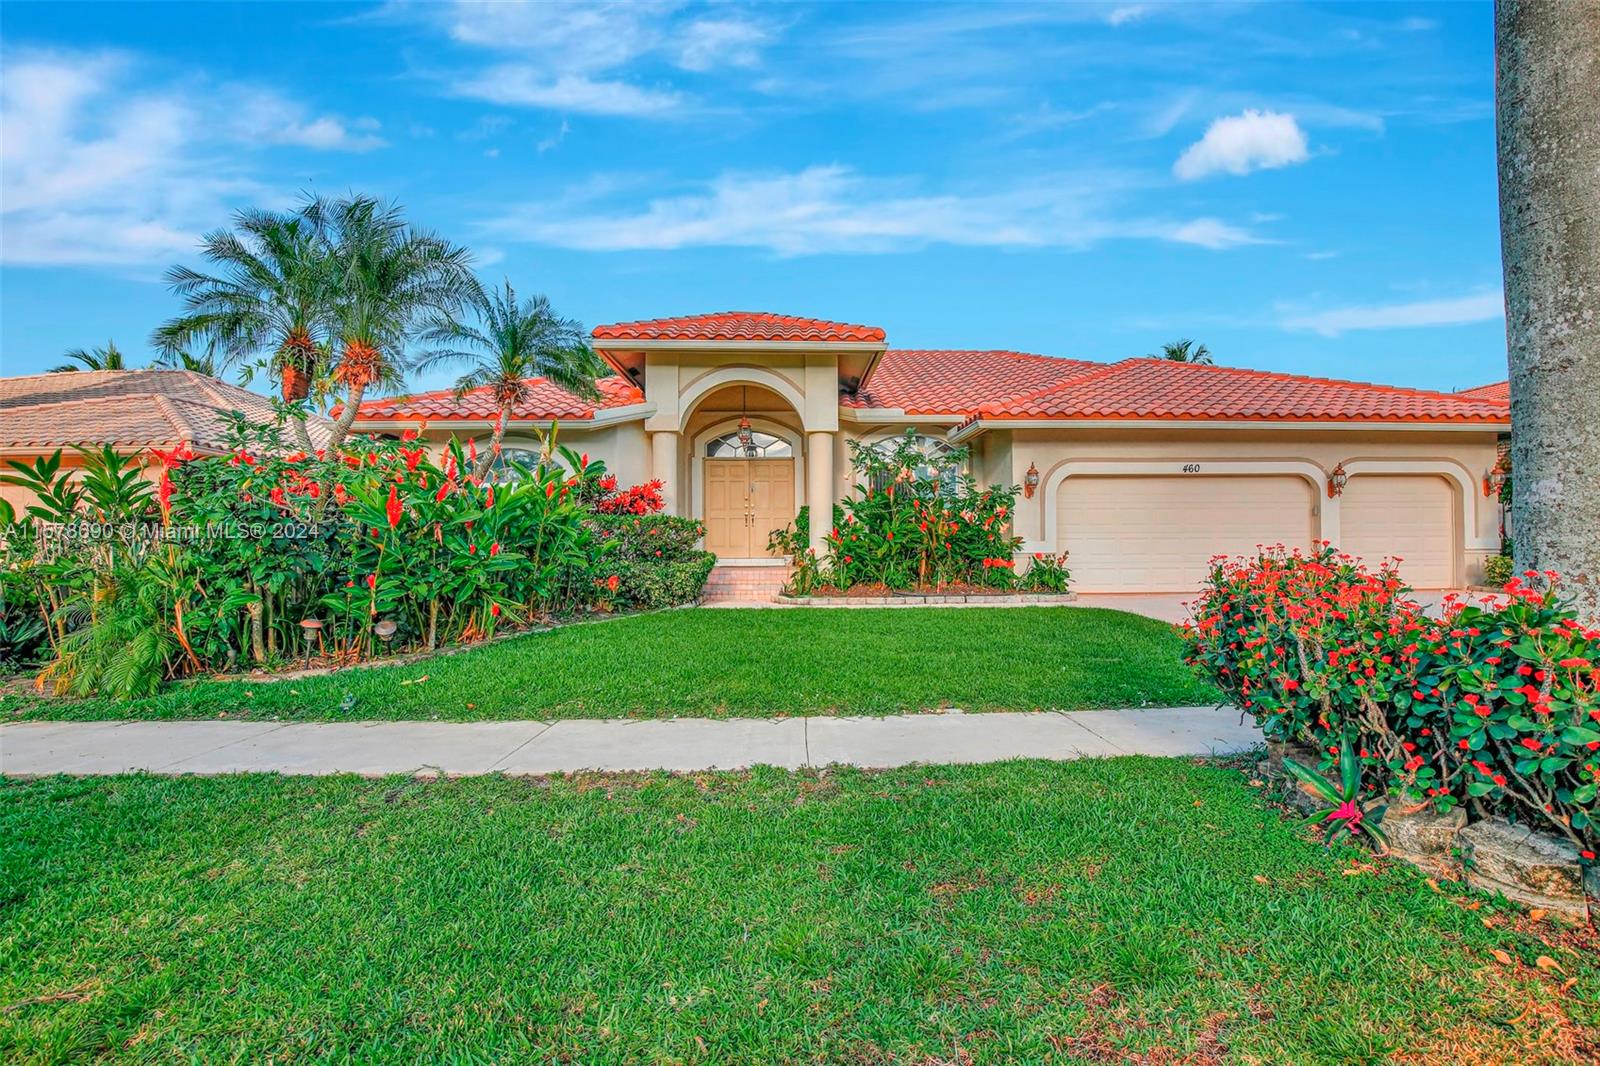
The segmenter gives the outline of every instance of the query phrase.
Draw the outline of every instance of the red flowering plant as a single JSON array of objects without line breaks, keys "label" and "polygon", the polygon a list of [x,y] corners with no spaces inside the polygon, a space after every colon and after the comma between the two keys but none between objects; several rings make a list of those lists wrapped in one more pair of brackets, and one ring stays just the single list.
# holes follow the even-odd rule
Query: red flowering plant
[{"label": "red flowering plant", "polygon": [[1430,804],[1442,812],[1465,802],[1477,814],[1499,814],[1552,827],[1591,860],[1597,849],[1597,789],[1600,785],[1600,632],[1583,627],[1559,600],[1553,575],[1536,575],[1538,588],[1513,580],[1503,593],[1470,605],[1449,598],[1441,618],[1430,617],[1389,568],[1374,573],[1323,545],[1311,554],[1268,548],[1252,559],[1217,560],[1183,633],[1187,660],[1256,718],[1269,738],[1310,744],[1322,753],[1321,768],[1332,767],[1344,741],[1351,741],[1370,789]]},{"label": "red flowering plant", "polygon": [[834,521],[826,538],[827,558],[821,565],[820,584],[844,589],[861,584],[893,588],[939,588],[958,583],[1010,589],[1017,581],[1013,557],[1022,539],[1013,535],[1011,524],[1017,489],[997,485],[981,489],[966,471],[966,449],[943,449],[910,430],[903,437],[871,445],[849,442],[856,487],[851,497],[835,508]]},{"label": "red flowering plant", "polygon": [[1600,632],[1580,624],[1574,613],[1560,602],[1557,575],[1530,573],[1505,585],[1503,602],[1448,605],[1445,621],[1430,631],[1425,679],[1437,689],[1438,717],[1447,722],[1450,749],[1462,762],[1462,792],[1480,805],[1553,827],[1593,862],[1600,847]]}]

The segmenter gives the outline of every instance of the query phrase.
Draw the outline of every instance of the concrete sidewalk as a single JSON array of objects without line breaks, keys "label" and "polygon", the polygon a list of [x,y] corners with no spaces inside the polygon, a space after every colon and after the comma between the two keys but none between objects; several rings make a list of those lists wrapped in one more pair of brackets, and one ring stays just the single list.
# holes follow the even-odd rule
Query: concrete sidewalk
[{"label": "concrete sidewalk", "polygon": [[0,725],[0,773],[14,776],[93,775],[140,771],[164,774],[214,774],[244,772],[377,775],[431,771],[446,774],[537,774],[585,770],[673,770],[741,769],[762,763],[791,769],[836,764],[883,768],[920,763],[983,763],[1019,757],[1056,759],[1133,754],[1179,756],[1234,752],[1260,742],[1260,732],[1231,708],[1186,707],[1168,709],[976,714],[951,713],[888,717],[815,717],[778,719],[563,720],[559,721],[295,723],[198,721],[105,723],[33,722]]}]

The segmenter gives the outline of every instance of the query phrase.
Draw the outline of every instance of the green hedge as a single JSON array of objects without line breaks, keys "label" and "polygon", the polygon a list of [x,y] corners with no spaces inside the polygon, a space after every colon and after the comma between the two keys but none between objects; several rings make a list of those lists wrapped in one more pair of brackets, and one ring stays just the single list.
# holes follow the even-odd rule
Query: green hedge
[{"label": "green hedge", "polygon": [[619,582],[615,594],[621,603],[641,608],[663,608],[692,602],[699,598],[717,559],[711,552],[695,552],[688,558],[666,561],[617,560],[614,567]]}]

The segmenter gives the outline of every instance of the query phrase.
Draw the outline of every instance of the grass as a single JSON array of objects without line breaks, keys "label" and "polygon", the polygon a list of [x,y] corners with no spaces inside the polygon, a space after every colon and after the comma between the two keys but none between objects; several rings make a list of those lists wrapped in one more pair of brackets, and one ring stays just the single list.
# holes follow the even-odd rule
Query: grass
[{"label": "grass", "polygon": [[[273,682],[201,681],[172,686],[155,697],[130,701],[11,698],[10,719],[158,719],[231,717],[318,720],[387,719],[478,719],[707,716],[752,717],[841,713],[880,715],[954,706],[974,711],[1190,705],[1212,703],[1220,696],[1181,664],[1178,638],[1166,623],[1117,611],[1077,608],[925,609],[690,610],[661,612],[541,632],[417,663]],[[347,693],[355,704],[341,711]]]},{"label": "grass", "polygon": [[1577,1062],[1598,1051],[1600,963],[1595,943],[1499,906],[1433,890],[1416,873],[1312,842],[1302,824],[1265,808],[1239,772],[1191,761],[1127,758],[886,772],[442,780],[268,777],[55,779],[0,784],[0,1057],[7,1061],[732,1062],[1370,1062],[1403,1055],[1408,1062]]}]

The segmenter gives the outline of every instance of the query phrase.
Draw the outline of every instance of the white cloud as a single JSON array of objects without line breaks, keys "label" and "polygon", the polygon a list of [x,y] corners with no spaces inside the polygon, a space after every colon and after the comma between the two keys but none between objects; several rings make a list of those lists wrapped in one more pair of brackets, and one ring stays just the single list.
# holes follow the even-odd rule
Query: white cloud
[{"label": "white cloud", "polygon": [[1464,296],[1399,304],[1355,306],[1286,316],[1280,322],[1285,329],[1310,330],[1326,336],[1337,336],[1347,331],[1410,328],[1466,324],[1502,318],[1504,313],[1503,294],[1497,290],[1488,290]]},{"label": "white cloud", "polygon": [[680,195],[659,197],[637,207],[598,208],[591,198],[523,205],[486,223],[495,236],[593,251],[667,250],[705,246],[758,248],[786,256],[838,253],[890,253],[938,244],[975,247],[1080,249],[1108,239],[1153,239],[1224,249],[1261,241],[1247,232],[1216,220],[1123,219],[1115,217],[1106,191],[1127,184],[1107,175],[1051,176],[1005,188],[970,192],[923,192],[911,181],[867,178],[842,165],[830,165],[777,174],[728,173]]},{"label": "white cloud", "polygon": [[1202,138],[1185,150],[1174,164],[1173,172],[1181,180],[1193,180],[1221,172],[1242,175],[1258,169],[1270,169],[1303,162],[1309,158],[1307,139],[1292,115],[1277,112],[1248,109],[1239,115],[1220,118],[1213,121]]},{"label": "white cloud", "polygon": [[157,265],[194,250],[199,233],[225,222],[231,209],[242,202],[271,199],[271,192],[248,170],[248,152],[262,144],[295,144],[308,147],[352,149],[374,136],[371,123],[311,115],[303,108],[265,90],[188,81],[181,87],[140,85],[143,72],[135,56],[119,53],[9,49],[4,53],[5,77],[0,87],[0,260],[7,264],[134,266]]},{"label": "white cloud", "polygon": [[720,66],[754,67],[760,62],[760,49],[770,38],[768,30],[758,24],[732,19],[718,18],[697,20],[686,25],[682,30],[677,45],[677,64],[686,70],[705,71]]},{"label": "white cloud", "polygon": [[643,87],[621,76],[623,69],[654,59],[677,69],[699,73],[724,68],[755,68],[773,33],[766,25],[727,13],[686,17],[675,2],[573,4],[563,3],[483,3],[460,0],[453,4],[394,4],[388,10],[409,13],[441,27],[457,43],[507,54],[503,61],[482,72],[480,65],[462,66],[444,76],[450,94],[507,105],[610,116],[665,117],[685,109],[691,98],[671,86]]},{"label": "white cloud", "polygon": [[1116,7],[1107,14],[1106,21],[1113,26],[1120,26],[1142,18],[1150,13],[1150,6],[1142,4],[1134,4]]},{"label": "white cloud", "polygon": [[230,128],[239,139],[259,143],[304,147],[319,150],[363,152],[386,146],[385,140],[377,134],[380,124],[373,118],[345,119],[332,115],[313,116],[301,105],[271,91],[254,89],[223,92],[223,110],[230,120]]},{"label": "white cloud", "polygon": [[589,114],[619,116],[653,116],[667,114],[677,109],[683,98],[677,92],[642,89],[625,82],[596,80],[581,74],[562,74],[550,80],[538,66],[526,64],[502,64],[456,82],[451,89],[455,94],[500,104],[544,108]]},{"label": "white cloud", "polygon": [[568,121],[563,118],[556,132],[540,140],[537,145],[537,151],[542,154],[559,147],[565,140],[571,131],[571,127]]},{"label": "white cloud", "polygon": [[1245,230],[1213,218],[1206,217],[1196,219],[1173,228],[1168,235],[1169,239],[1182,243],[1192,244],[1214,250],[1223,250],[1245,245],[1273,243],[1266,239],[1256,236]]}]

